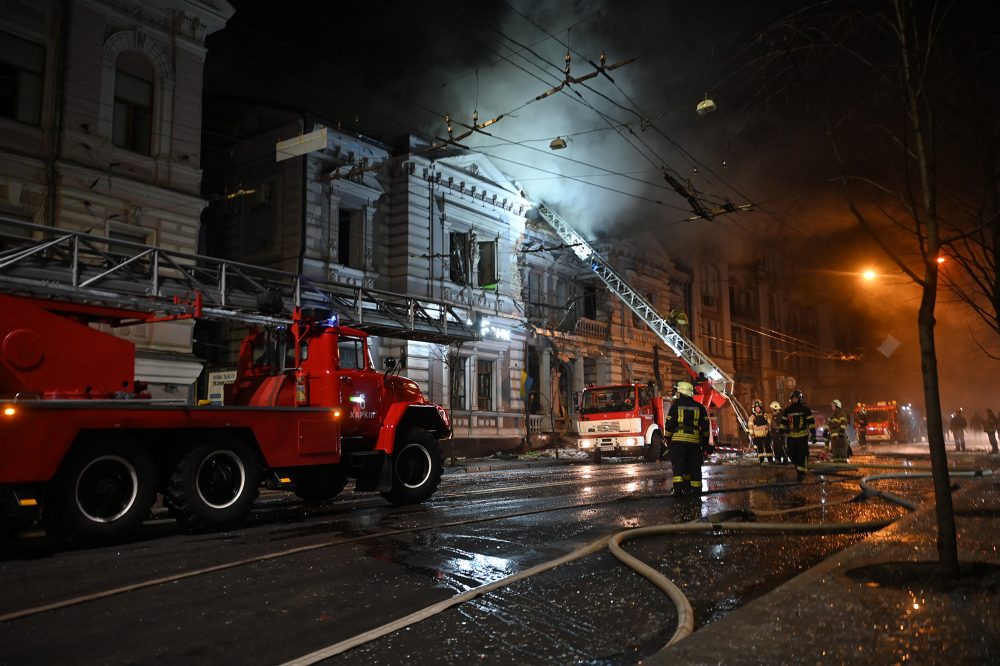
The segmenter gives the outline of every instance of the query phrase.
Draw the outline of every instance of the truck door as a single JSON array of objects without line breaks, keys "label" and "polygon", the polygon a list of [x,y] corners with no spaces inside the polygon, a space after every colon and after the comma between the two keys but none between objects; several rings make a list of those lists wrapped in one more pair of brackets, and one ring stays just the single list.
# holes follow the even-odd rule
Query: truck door
[{"label": "truck door", "polygon": [[649,387],[645,386],[638,387],[638,414],[641,421],[641,432],[645,435],[648,431],[650,427],[656,420],[656,415],[653,402],[652,392]]},{"label": "truck door", "polygon": [[365,339],[345,336],[338,340],[338,376],[340,388],[340,402],[343,415],[341,433],[345,437],[377,438],[380,428],[382,376],[372,368]]}]

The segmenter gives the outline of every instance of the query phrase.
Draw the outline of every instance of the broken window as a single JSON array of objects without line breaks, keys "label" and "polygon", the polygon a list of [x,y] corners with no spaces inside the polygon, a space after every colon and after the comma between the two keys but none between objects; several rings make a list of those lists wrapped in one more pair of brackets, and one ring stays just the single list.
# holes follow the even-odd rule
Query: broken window
[{"label": "broken window", "polygon": [[485,241],[478,243],[478,258],[477,269],[478,285],[484,288],[491,289],[496,289],[498,284],[497,257],[497,241]]},{"label": "broken window", "polygon": [[477,360],[477,408],[481,411],[493,411],[493,378],[494,362],[486,360]]},{"label": "broken window", "polygon": [[451,357],[449,366],[451,406],[452,410],[463,410],[467,409],[466,368],[467,357]]},{"label": "broken window", "polygon": [[471,243],[470,234],[465,232],[452,232],[449,237],[450,243],[450,280],[455,283],[461,285],[468,285],[469,281],[471,261]]}]

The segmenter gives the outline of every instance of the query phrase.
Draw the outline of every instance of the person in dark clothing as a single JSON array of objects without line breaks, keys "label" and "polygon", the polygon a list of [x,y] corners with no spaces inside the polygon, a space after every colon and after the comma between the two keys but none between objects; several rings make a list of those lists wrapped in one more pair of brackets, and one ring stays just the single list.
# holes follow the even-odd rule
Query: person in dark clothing
[{"label": "person in dark clothing", "polygon": [[808,451],[809,442],[816,442],[816,430],[815,421],[812,411],[805,405],[803,392],[796,390],[791,393],[791,403],[782,411],[781,424],[781,429],[785,433],[789,458],[796,468],[797,479],[801,481],[807,471]]},{"label": "person in dark clothing", "polygon": [[750,437],[752,442],[756,449],[760,465],[765,462],[774,463],[774,458],[770,433],[770,416],[764,412],[762,401],[756,400],[753,404],[748,426]]},{"label": "person in dark clothing", "polygon": [[665,437],[669,443],[673,478],[672,496],[695,494],[702,493],[702,481],[703,447],[707,446],[709,441],[709,419],[707,409],[693,399],[694,387],[690,382],[677,382],[676,389],[679,398],[673,402],[666,416],[664,425]]},{"label": "person in dark clothing", "polygon": [[983,423],[983,428],[987,435],[991,448],[991,452],[994,454],[1000,453],[1000,449],[998,449],[997,430],[1000,425],[1000,423],[992,409],[986,409],[986,416]]},{"label": "person in dark clothing", "polygon": [[957,412],[952,416],[949,427],[952,433],[955,444],[956,451],[966,451],[965,432],[968,424],[964,416],[963,408],[959,408]]},{"label": "person in dark clothing", "polygon": [[850,447],[847,436],[847,428],[849,424],[849,418],[843,409],[841,400],[835,398],[831,404],[833,412],[827,421],[829,429],[829,441],[828,445],[833,462],[847,462],[850,454]]},{"label": "person in dark clothing", "polygon": [[867,423],[868,419],[867,412],[862,408],[856,413],[855,422],[854,424],[858,442],[859,448],[867,444]]}]

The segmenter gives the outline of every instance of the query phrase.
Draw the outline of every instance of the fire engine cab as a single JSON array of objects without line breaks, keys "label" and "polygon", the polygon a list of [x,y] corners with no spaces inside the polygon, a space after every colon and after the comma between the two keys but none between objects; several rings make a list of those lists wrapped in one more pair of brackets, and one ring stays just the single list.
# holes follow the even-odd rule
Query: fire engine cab
[{"label": "fire engine cab", "polygon": [[634,382],[601,386],[590,385],[580,393],[577,406],[578,416],[576,423],[579,449],[592,452],[595,462],[599,462],[603,454],[642,456],[648,461],[654,461],[659,458],[663,445],[663,420],[670,403],[662,397],[655,396],[651,385]]}]

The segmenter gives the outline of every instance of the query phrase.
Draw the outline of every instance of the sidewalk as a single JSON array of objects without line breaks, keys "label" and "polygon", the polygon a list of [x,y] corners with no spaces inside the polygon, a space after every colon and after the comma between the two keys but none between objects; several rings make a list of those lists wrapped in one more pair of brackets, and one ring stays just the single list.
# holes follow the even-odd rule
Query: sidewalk
[{"label": "sidewalk", "polygon": [[590,462],[592,456],[572,449],[547,449],[524,454],[504,453],[498,452],[492,456],[471,458],[444,458],[444,474],[480,472],[565,465],[570,464],[584,464]]}]

